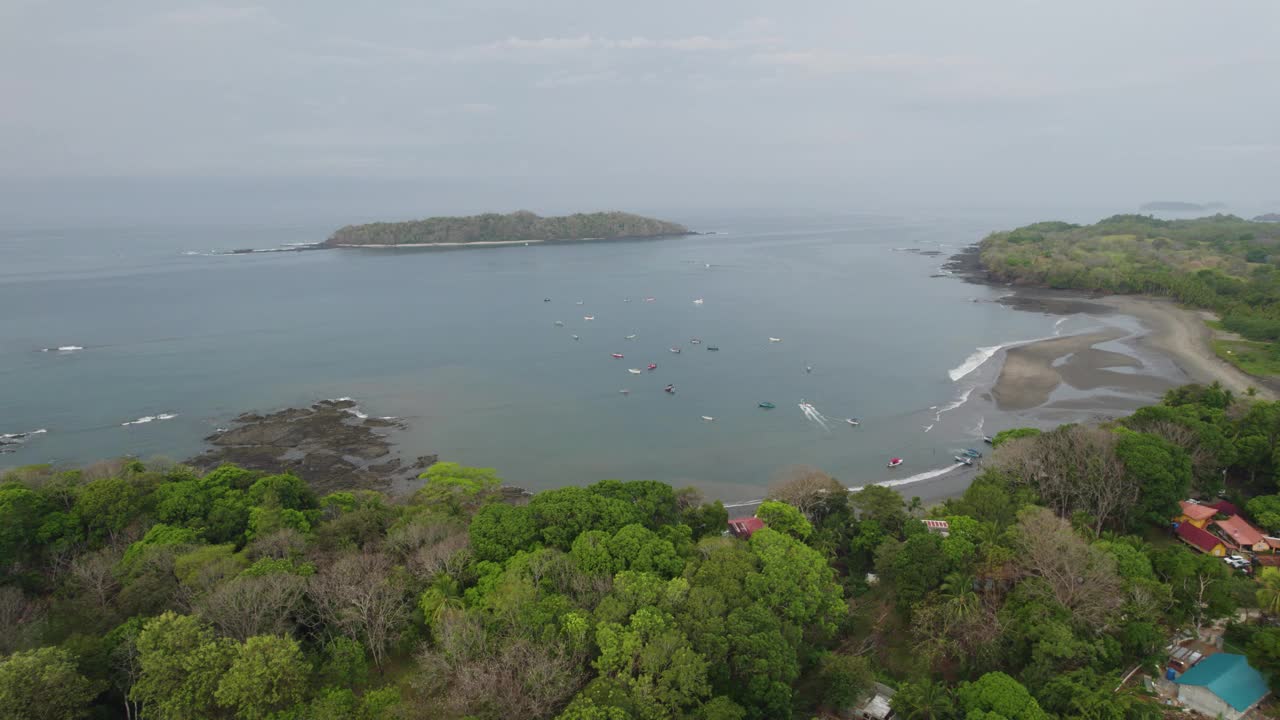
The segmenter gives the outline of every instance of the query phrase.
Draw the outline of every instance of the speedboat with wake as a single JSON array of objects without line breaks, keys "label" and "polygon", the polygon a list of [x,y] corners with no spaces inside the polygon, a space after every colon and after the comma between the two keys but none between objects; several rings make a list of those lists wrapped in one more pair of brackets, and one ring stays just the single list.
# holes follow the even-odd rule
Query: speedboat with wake
[{"label": "speedboat with wake", "polygon": [[904,463],[904,459],[899,457],[894,457],[890,459],[887,465],[888,468],[894,468],[899,466]]},{"label": "speedboat with wake", "polygon": [[860,425],[859,419],[854,418],[846,418],[845,421],[848,425],[856,427]]}]

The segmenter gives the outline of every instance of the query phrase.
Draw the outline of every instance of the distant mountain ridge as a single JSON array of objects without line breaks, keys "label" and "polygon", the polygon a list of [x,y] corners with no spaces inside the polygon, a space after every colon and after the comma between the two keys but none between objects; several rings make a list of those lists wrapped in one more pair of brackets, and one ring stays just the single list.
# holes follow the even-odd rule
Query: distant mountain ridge
[{"label": "distant mountain ridge", "polygon": [[1225,204],[1220,202],[1198,203],[1178,201],[1153,201],[1142,204],[1139,210],[1146,211],[1159,211],[1192,212],[1215,210],[1225,208]]},{"label": "distant mountain ridge", "polygon": [[471,216],[435,217],[414,221],[352,225],[337,230],[323,245],[331,247],[356,246],[386,247],[598,240],[671,236],[692,234],[687,227],[680,224],[617,211],[575,214],[555,217],[542,217],[530,211],[518,211],[507,214],[491,213]]}]

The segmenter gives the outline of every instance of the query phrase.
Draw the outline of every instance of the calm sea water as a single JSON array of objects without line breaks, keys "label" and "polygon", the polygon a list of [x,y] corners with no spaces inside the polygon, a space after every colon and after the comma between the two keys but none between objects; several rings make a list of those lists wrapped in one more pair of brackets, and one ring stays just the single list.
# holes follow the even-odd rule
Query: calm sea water
[{"label": "calm sea water", "polygon": [[[370,415],[402,417],[411,425],[398,439],[405,452],[494,467],[511,483],[536,489],[619,477],[695,484],[722,498],[752,497],[784,466],[800,463],[822,467],[851,485],[916,476],[948,465],[956,449],[974,445],[1001,420],[962,401],[994,371],[991,362],[955,381],[950,374],[982,348],[1062,331],[1055,317],[1015,311],[991,302],[1003,291],[930,276],[947,259],[899,251],[909,247],[950,253],[1022,218],[945,219],[859,215],[835,218],[673,218],[719,234],[657,241],[445,251],[337,251],[218,256],[182,253],[322,240],[331,226],[0,230],[0,434],[48,429],[11,454],[0,456],[0,467],[47,461],[75,463],[128,453],[184,458],[201,450],[201,438],[242,411],[272,409],[349,395]],[[826,426],[797,407],[803,398],[829,419]],[[895,454],[908,459],[903,468],[887,471],[884,463]],[[164,414],[177,417],[130,425],[124,423]],[[636,377],[626,370],[658,365]],[[63,345],[84,350],[40,352]]]}]

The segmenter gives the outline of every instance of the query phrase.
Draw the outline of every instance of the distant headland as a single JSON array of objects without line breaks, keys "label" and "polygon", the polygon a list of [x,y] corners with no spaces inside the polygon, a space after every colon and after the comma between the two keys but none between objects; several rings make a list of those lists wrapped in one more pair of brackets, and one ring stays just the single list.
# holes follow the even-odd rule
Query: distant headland
[{"label": "distant headland", "polygon": [[1188,212],[1197,212],[1222,209],[1226,207],[1224,203],[1218,202],[1199,203],[1179,201],[1153,201],[1142,204],[1139,209],[1145,211]]},{"label": "distant headland", "polygon": [[1258,222],[1280,222],[1280,213],[1273,212],[1260,215],[1253,218],[1253,221]]},{"label": "distant headland", "polygon": [[528,211],[519,211],[508,214],[493,213],[461,217],[435,217],[414,221],[352,225],[340,228],[321,247],[362,247],[385,248],[477,246],[554,242],[652,238],[695,234],[683,225],[623,212],[582,213],[556,217],[543,217]]}]

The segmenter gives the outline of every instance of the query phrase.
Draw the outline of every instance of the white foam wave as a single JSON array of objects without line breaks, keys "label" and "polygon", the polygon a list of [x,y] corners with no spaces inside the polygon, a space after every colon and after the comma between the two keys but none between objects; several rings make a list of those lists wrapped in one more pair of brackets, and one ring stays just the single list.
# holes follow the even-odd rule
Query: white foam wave
[{"label": "white foam wave", "polygon": [[[904,478],[872,484],[890,487],[901,486],[935,478],[943,475],[965,466],[957,464],[946,467],[928,471]],[[861,490],[864,486],[847,488],[851,492],[855,492]]]},{"label": "white foam wave", "polygon": [[948,375],[953,382],[961,379],[976,370],[1006,345],[997,345],[977,348],[962,364],[948,371]]},{"label": "white foam wave", "polygon": [[15,433],[0,434],[0,440],[24,440],[29,437],[35,435],[47,433],[47,429],[39,429],[25,432]]},{"label": "white foam wave", "polygon": [[1064,322],[1069,318],[1065,316],[1060,318],[1055,322],[1054,327],[1054,335],[1059,336],[1061,332],[1061,327]]},{"label": "white foam wave", "polygon": [[348,408],[347,411],[351,414],[360,419],[367,419],[368,415],[362,412],[357,408]]},{"label": "white foam wave", "polygon": [[326,400],[329,402],[354,402],[354,399],[352,397],[344,396],[337,398],[333,398]]},{"label": "white foam wave", "polygon": [[42,348],[40,352],[57,352],[66,353],[80,351],[86,349],[82,346],[72,345],[65,345],[56,347]]},{"label": "white foam wave", "polygon": [[935,414],[935,422],[940,421],[941,415],[945,413],[960,407],[967,402],[974,388],[970,386],[960,393],[955,400],[948,404],[939,408]]},{"label": "white foam wave", "polygon": [[128,426],[145,424],[157,421],[171,420],[179,416],[175,413],[162,413],[152,416],[144,416],[131,421],[121,423],[122,426]]}]

